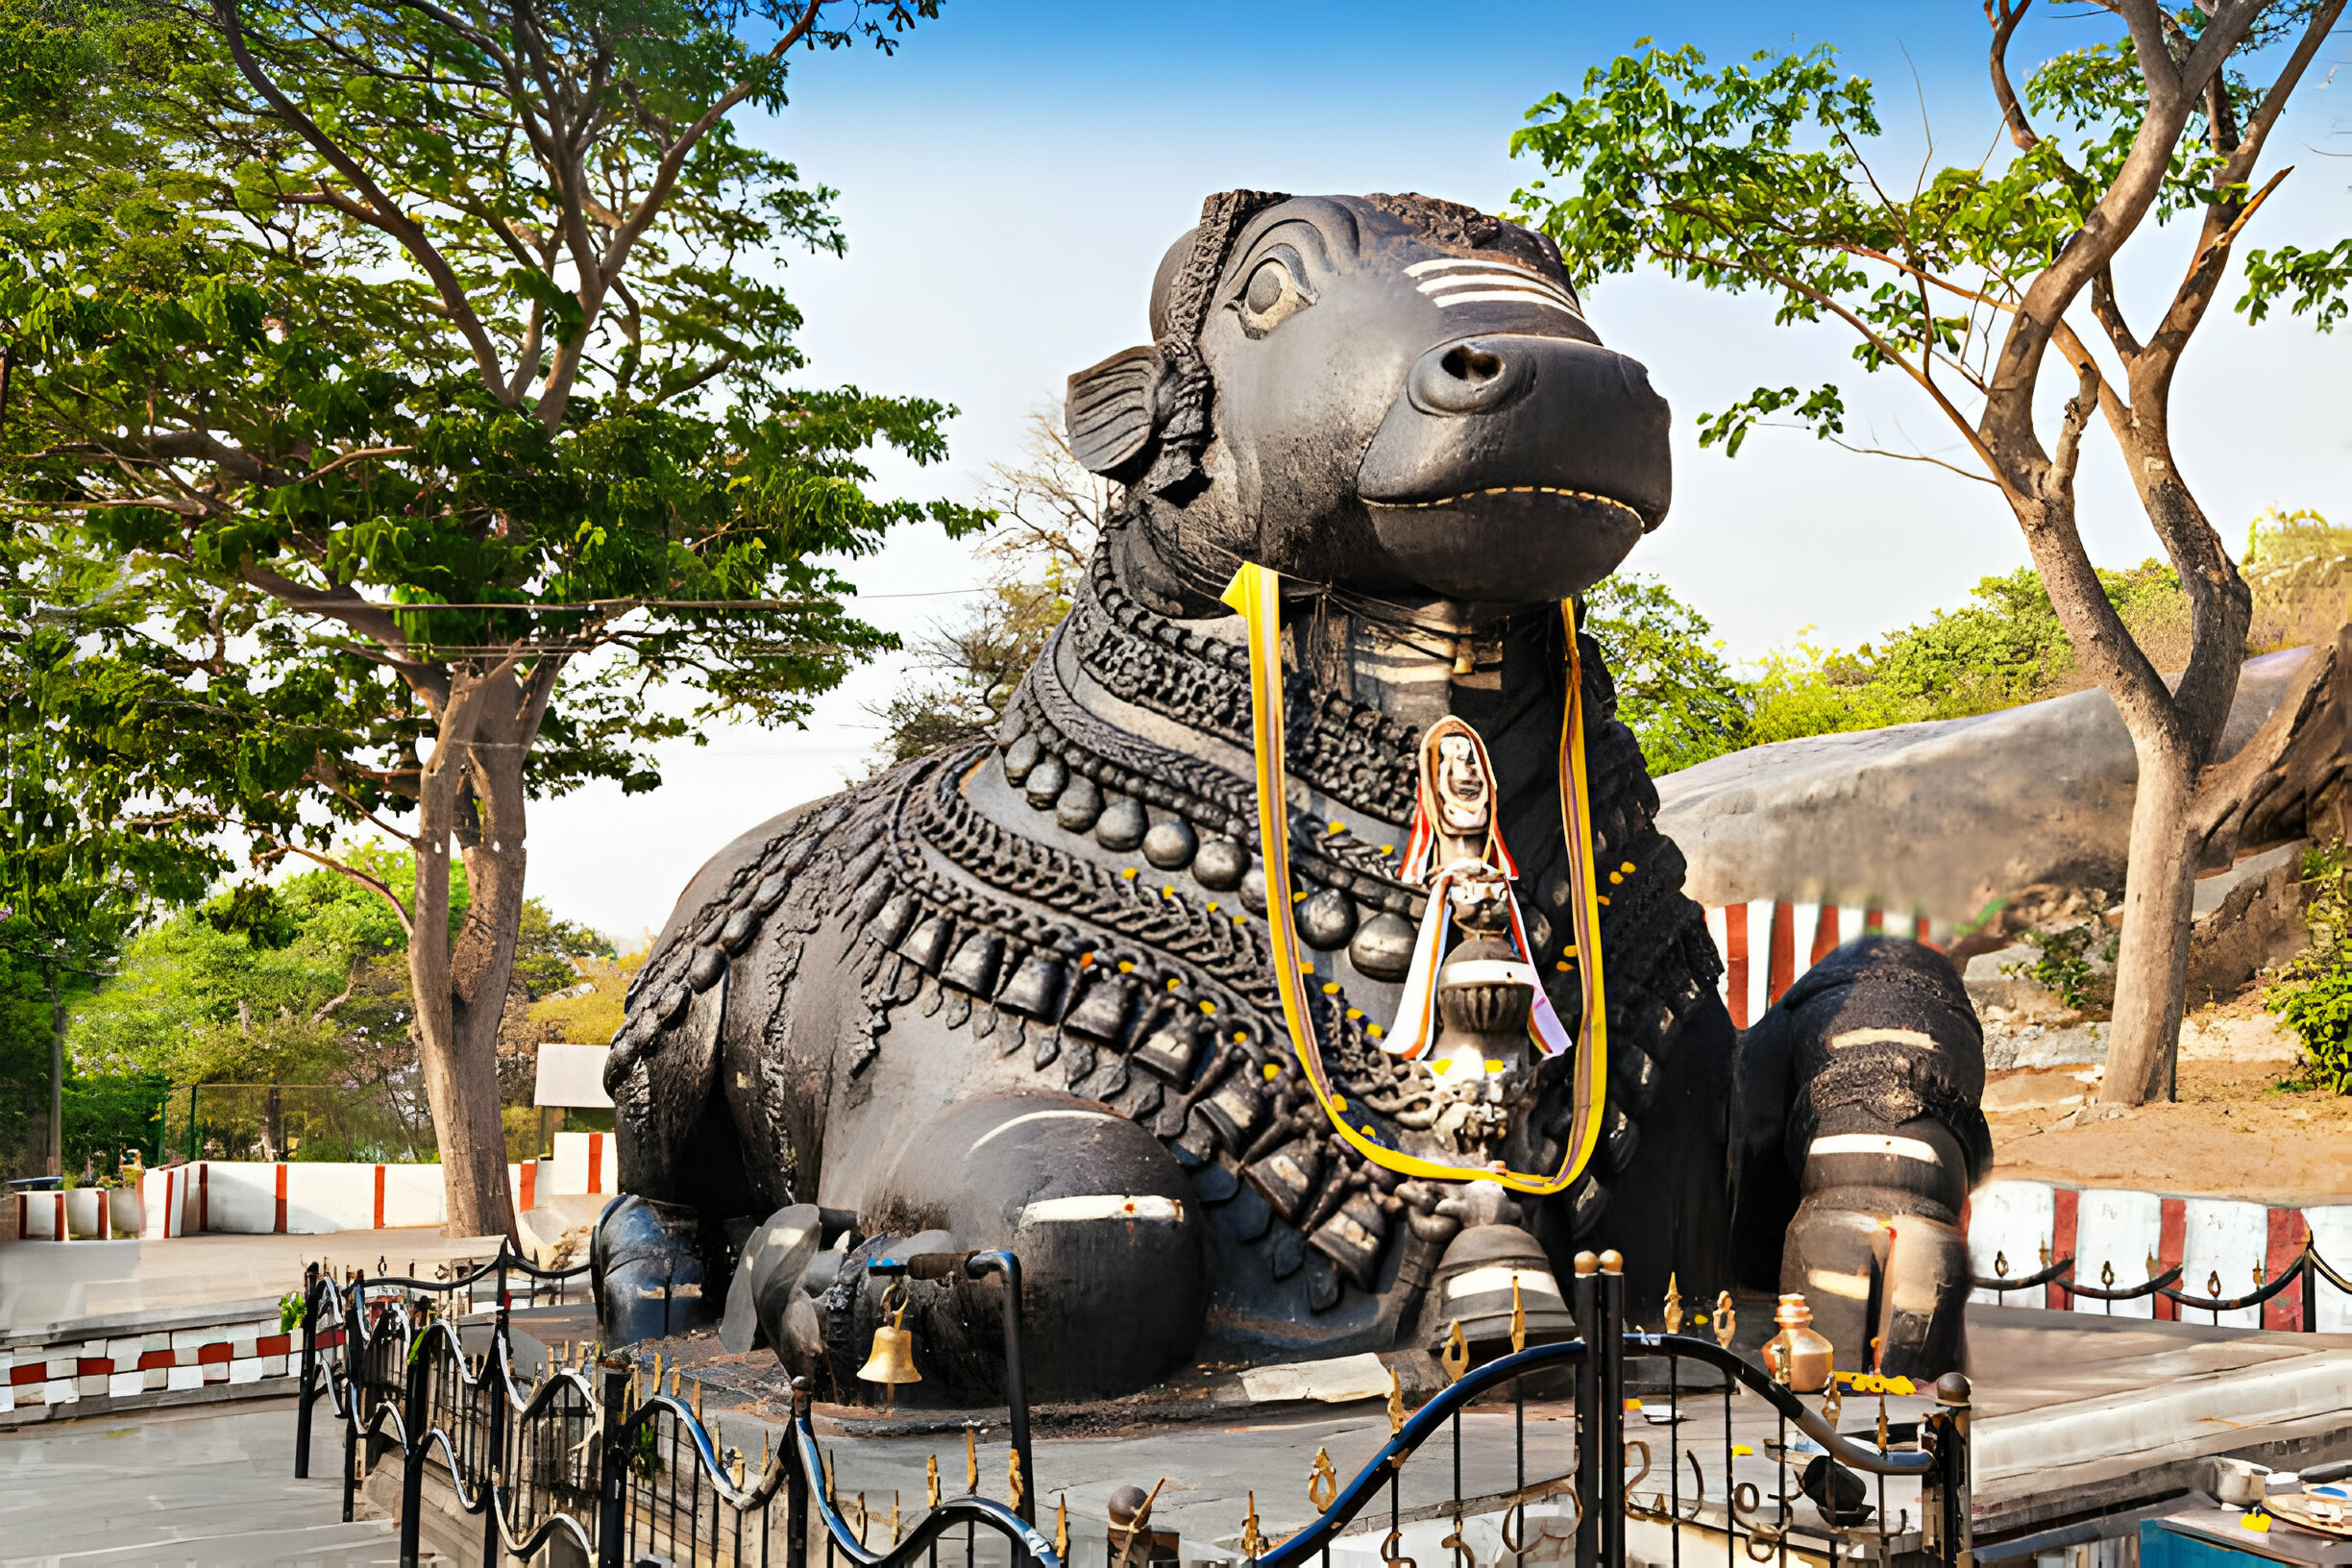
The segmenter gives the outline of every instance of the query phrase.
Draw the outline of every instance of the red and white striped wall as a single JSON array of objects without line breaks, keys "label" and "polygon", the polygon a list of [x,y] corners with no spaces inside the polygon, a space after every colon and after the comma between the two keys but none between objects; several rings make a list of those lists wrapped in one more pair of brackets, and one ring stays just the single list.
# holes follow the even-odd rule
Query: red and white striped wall
[{"label": "red and white striped wall", "polygon": [[544,1191],[551,1194],[610,1194],[619,1192],[617,1145],[614,1136],[602,1133],[561,1133],[555,1134],[552,1158],[543,1163]]},{"label": "red and white striped wall", "polygon": [[[441,1167],[433,1164],[378,1164],[315,1162],[268,1163],[208,1161],[146,1170],[139,1188],[108,1192],[111,1237],[161,1239],[201,1233],[311,1234],[437,1225],[446,1219]],[[541,1195],[618,1192],[618,1160],[614,1138],[603,1133],[558,1133],[552,1158],[509,1165],[510,1192],[518,1212],[533,1209]],[[97,1188],[10,1194],[10,1208],[0,1213],[0,1240],[98,1238]]]},{"label": "red and white striped wall", "polygon": [[[2026,1181],[1992,1181],[1975,1189],[1964,1216],[1972,1272],[1980,1278],[2024,1278],[2068,1256],[2077,1260],[2072,1283],[2098,1287],[2111,1270],[2114,1288],[2132,1287],[2177,1264],[2184,1269],[2177,1287],[2190,1294],[2228,1299],[2248,1293],[2294,1264],[2308,1234],[2320,1256],[2341,1272],[2352,1258],[2352,1204],[2295,1207],[2115,1188],[2077,1188]],[[2094,1314],[2212,1322],[2243,1328],[2300,1329],[2301,1294],[2292,1286],[2260,1306],[2215,1313],[2185,1310],[2160,1297],[2108,1303],[2074,1297],[2071,1310]],[[2352,1333],[2352,1298],[2320,1280],[2315,1286],[2315,1329],[2329,1333]],[[1976,1291],[1972,1300],[2065,1311],[2070,1298],[2054,1285],[2024,1291]]]},{"label": "red and white striped wall", "polygon": [[[104,1400],[110,1404],[144,1395],[200,1388],[209,1384],[250,1384],[293,1376],[300,1350],[299,1333],[281,1333],[277,1315],[98,1338],[66,1337],[0,1347],[0,1413]],[[340,1343],[340,1328],[322,1333],[320,1344]]]},{"label": "red and white striped wall", "polygon": [[1844,942],[1874,933],[1907,937],[1938,946],[1927,918],[1869,907],[1763,900],[1706,908],[1707,927],[1726,965],[1718,988],[1736,1026],[1745,1029],[1763,1014],[1800,976]]}]

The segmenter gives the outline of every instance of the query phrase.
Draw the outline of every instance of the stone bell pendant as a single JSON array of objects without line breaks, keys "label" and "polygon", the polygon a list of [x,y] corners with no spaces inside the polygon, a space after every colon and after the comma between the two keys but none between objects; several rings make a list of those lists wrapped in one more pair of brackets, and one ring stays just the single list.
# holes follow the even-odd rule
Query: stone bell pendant
[{"label": "stone bell pendant", "polygon": [[[903,1321],[908,1305],[905,1289],[900,1284],[898,1304],[892,1321],[875,1329],[869,1360],[857,1373],[860,1380],[883,1384],[886,1392],[885,1411],[894,1409],[895,1385],[922,1381],[915,1362],[912,1332],[904,1328]],[[887,1295],[883,1307],[888,1310]]]},{"label": "stone bell pendant", "polygon": [[1445,1076],[1454,1083],[1483,1077],[1500,1085],[1516,1077],[1527,1066],[1529,1022],[1536,982],[1534,972],[1510,939],[1507,885],[1500,874],[1467,876],[1450,890],[1455,918],[1466,935],[1439,968],[1436,999],[1441,1028],[1432,1053],[1433,1061],[1449,1063]]}]

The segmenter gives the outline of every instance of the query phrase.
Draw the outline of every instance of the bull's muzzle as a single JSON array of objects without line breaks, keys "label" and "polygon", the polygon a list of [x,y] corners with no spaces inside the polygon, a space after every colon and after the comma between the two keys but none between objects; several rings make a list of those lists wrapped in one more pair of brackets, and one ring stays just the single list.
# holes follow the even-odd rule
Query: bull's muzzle
[{"label": "bull's muzzle", "polygon": [[1528,602],[1579,593],[1614,569],[1641,535],[1660,523],[1671,502],[1670,412],[1637,361],[1596,345],[1564,337],[1495,334],[1463,338],[1433,348],[1416,362],[1362,460],[1357,480],[1382,546],[1409,577],[1449,598],[1479,602]]}]

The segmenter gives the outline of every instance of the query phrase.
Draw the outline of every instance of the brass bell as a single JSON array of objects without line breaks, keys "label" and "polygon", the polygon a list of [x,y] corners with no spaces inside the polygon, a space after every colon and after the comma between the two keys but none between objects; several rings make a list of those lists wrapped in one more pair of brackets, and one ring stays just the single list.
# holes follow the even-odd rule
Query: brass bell
[{"label": "brass bell", "polygon": [[[894,1284],[900,1298],[891,1322],[874,1330],[870,1359],[858,1371],[858,1379],[886,1385],[886,1411],[894,1407],[895,1385],[922,1381],[914,1360],[913,1334],[902,1326],[908,1303],[904,1283]],[[890,1311],[887,1292],[882,1303],[885,1311]]]}]

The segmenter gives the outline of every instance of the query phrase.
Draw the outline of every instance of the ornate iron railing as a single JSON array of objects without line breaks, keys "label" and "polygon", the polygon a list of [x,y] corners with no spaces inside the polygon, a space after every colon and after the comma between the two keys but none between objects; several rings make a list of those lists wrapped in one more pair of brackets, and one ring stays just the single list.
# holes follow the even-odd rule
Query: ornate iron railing
[{"label": "ornate iron railing", "polygon": [[2044,1247],[2044,1266],[2035,1273],[2014,1279],[2006,1277],[2006,1255],[1997,1254],[1995,1277],[1972,1276],[1972,1287],[2002,1294],[2035,1288],[2053,1288],[2068,1295],[2110,1304],[2154,1297],[2170,1302],[2174,1309],[2208,1311],[2217,1325],[2221,1312],[2260,1307],[2299,1285],[2298,1332],[2317,1333],[2317,1286],[2322,1281],[2339,1291],[2352,1296],[2352,1281],[2332,1267],[2318,1253],[2308,1233],[2302,1250],[2275,1278],[2264,1279],[2262,1264],[2256,1264],[2256,1289],[2234,1297],[2222,1297],[2217,1270],[2208,1274],[2206,1296],[2195,1295],[2176,1287],[2185,1268],[2179,1263],[2156,1271],[2152,1258],[2150,1277],[2137,1286],[2116,1286],[2112,1262],[2102,1262],[2100,1286],[2076,1285],[2071,1279],[2078,1260],[2070,1257],[2051,1263]]},{"label": "ornate iron railing", "polygon": [[[1810,1403],[1732,1351],[1727,1311],[1715,1319],[1716,1337],[1628,1331],[1616,1259],[1582,1256],[1572,1284],[1573,1311],[1586,1337],[1519,1349],[1461,1374],[1409,1416],[1392,1392],[1387,1443],[1347,1481],[1320,1455],[1307,1489],[1317,1515],[1278,1543],[1262,1534],[1254,1492],[1234,1553],[1262,1568],[1329,1567],[1335,1551],[1401,1566],[1408,1529],[1451,1531],[1418,1557],[1421,1568],[1477,1568],[1487,1533],[1516,1564],[1570,1559],[1582,1568],[1707,1560],[1787,1563],[1790,1555],[1960,1565],[1970,1551],[1967,1382],[1948,1377],[1923,1418],[1890,1422],[1885,1396],[1916,1393],[1903,1380],[1845,1376],[1844,1388],[1881,1396],[1872,1433],[1840,1433],[1841,1384]],[[1065,1514],[1049,1538],[1027,1519],[1050,1494],[1032,1474],[1009,1506],[976,1494],[943,1498],[933,1467],[922,1509],[902,1527],[894,1505],[888,1544],[869,1541],[876,1515],[838,1497],[813,1425],[807,1384],[796,1381],[791,1423],[755,1465],[715,1437],[694,1396],[639,1387],[640,1371],[619,1357],[517,1374],[506,1284],[561,1280],[505,1254],[459,1280],[313,1278],[306,1283],[299,1475],[306,1466],[310,1404],[324,1397],[344,1422],[346,1518],[361,1474],[394,1454],[401,1458],[401,1560],[417,1560],[428,1469],[439,1470],[456,1511],[479,1520],[482,1563],[532,1556],[560,1533],[600,1568],[645,1561],[806,1566],[812,1551],[857,1568],[935,1568],[945,1541],[974,1563],[982,1532],[1001,1539],[1013,1562],[1058,1568],[1071,1556]],[[1509,1412],[1511,1485],[1464,1496],[1465,1417]],[[1154,1557],[1147,1505],[1109,1528],[1108,1568],[1138,1568]],[[1667,1400],[1662,1439],[1627,1436],[1629,1365]],[[489,1322],[459,1324],[447,1303],[495,1276],[497,1311]],[[1432,1447],[1452,1457],[1446,1483],[1425,1484],[1440,1472]],[[1530,1442],[1530,1401],[1549,1419]]]},{"label": "ornate iron railing", "polygon": [[[1437,1543],[1456,1568],[1480,1568],[1464,1526],[1475,1513],[1492,1517],[1503,1552],[1518,1564],[1573,1558],[1580,1568],[1622,1568],[1629,1559],[1629,1529],[1647,1534],[1640,1560],[1681,1564],[1685,1552],[1720,1548],[1726,1561],[1786,1562],[1791,1551],[1840,1560],[1861,1556],[1885,1565],[1902,1553],[1957,1565],[1969,1553],[1968,1384],[1956,1375],[1937,1385],[1935,1413],[1896,1426],[1881,1412],[1872,1441],[1836,1431],[1845,1390],[1835,1382],[1815,1407],[1728,1348],[1732,1324],[1724,1321],[1720,1338],[1626,1331],[1622,1277],[1613,1255],[1580,1257],[1570,1303],[1577,1322],[1591,1329],[1586,1338],[1519,1350],[1467,1372],[1408,1418],[1393,1403],[1391,1439],[1311,1522],[1277,1545],[1257,1543],[1254,1500],[1241,1545],[1259,1568],[1301,1568],[1312,1558],[1328,1564],[1334,1545],[1367,1510],[1385,1501],[1389,1523],[1377,1553],[1386,1564],[1404,1561],[1406,1463],[1441,1433],[1448,1435],[1453,1478],[1437,1515],[1452,1531]],[[1507,1393],[1512,1417],[1512,1488],[1476,1501],[1462,1497],[1463,1416],[1472,1408]],[[1572,1373],[1575,1415],[1564,1466],[1547,1465],[1527,1442],[1527,1383],[1564,1368]],[[1665,1406],[1665,1463],[1655,1463],[1649,1438],[1627,1438],[1627,1364],[1661,1361]],[[1675,1436],[1702,1400],[1716,1404],[1722,1431],[1710,1436],[1719,1463]],[[1743,1441],[1733,1401],[1741,1389],[1761,1397],[1769,1412],[1745,1422],[1752,1437],[1769,1419],[1777,1440]],[[1554,1533],[1547,1522],[1531,1537],[1528,1509],[1556,1499],[1573,1514],[1573,1531]],[[1800,1509],[1816,1498],[1848,1496],[1874,1476],[1877,1506]],[[1818,1450],[1792,1491],[1793,1426]],[[1842,1384],[1878,1392],[1914,1392],[1905,1380],[1848,1376]],[[1889,1513],[1889,1480],[1917,1486],[1917,1500]],[[1528,1480],[1531,1464],[1551,1478]]]}]

